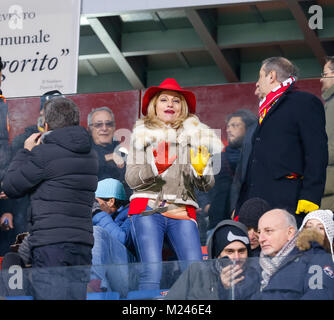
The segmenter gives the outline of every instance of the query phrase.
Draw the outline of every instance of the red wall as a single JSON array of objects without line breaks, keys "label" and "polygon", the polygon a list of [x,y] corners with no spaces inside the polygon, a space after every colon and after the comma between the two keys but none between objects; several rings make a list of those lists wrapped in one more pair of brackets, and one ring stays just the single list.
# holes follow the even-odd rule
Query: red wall
[{"label": "red wall", "polygon": [[[247,83],[245,84],[228,84],[224,85],[195,87],[189,88],[196,94],[197,100],[197,114],[202,121],[213,128],[222,130],[222,138],[225,139],[225,119],[226,115],[241,108],[249,109],[256,113],[258,101],[254,95],[255,83]],[[83,94],[74,95],[69,97],[79,106],[81,113],[81,124],[87,127],[87,116],[91,109],[104,106],[110,107],[113,111],[115,115],[117,129],[126,129],[131,130],[135,122],[138,117],[142,92],[136,90],[131,91]],[[39,110],[40,102],[39,98],[30,98],[8,99],[10,127],[10,139],[23,132],[25,127],[35,124],[39,115]],[[320,97],[320,84],[319,79],[308,79],[298,81],[298,87],[302,90],[308,91]],[[126,131],[118,130],[119,133],[122,137]],[[128,141],[125,141],[125,145],[128,146]]]}]

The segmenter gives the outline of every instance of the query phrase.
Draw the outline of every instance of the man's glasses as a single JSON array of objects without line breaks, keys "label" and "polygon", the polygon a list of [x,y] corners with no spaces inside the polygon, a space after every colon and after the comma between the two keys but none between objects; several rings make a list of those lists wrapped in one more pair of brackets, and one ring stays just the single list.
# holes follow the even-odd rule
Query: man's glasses
[{"label": "man's glasses", "polygon": [[330,76],[328,77],[325,75],[332,73],[334,73],[334,71],[332,70],[330,71],[321,73],[321,77],[324,78],[334,78],[334,76]]},{"label": "man's glasses", "polygon": [[103,127],[105,125],[106,128],[110,128],[114,127],[114,121],[106,121],[104,122],[100,122],[92,123],[90,126],[94,127],[95,129],[99,129]]}]

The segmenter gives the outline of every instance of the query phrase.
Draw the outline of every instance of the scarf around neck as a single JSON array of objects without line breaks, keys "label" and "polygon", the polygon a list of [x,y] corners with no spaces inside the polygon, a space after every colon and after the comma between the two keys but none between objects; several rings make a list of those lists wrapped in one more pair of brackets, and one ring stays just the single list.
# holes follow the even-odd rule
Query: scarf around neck
[{"label": "scarf around neck", "polygon": [[273,257],[265,256],[261,250],[259,261],[262,271],[261,276],[262,274],[261,286],[260,290],[262,291],[268,284],[270,279],[276,272],[279,268],[284,260],[291,252],[295,247],[296,245],[297,235],[295,235],[278,253]]},{"label": "scarf around neck", "polygon": [[264,118],[271,108],[271,107],[277,103],[279,99],[293,83],[295,83],[296,79],[295,78],[291,76],[275,88],[262,99],[259,104],[259,124],[261,125],[262,122]]}]

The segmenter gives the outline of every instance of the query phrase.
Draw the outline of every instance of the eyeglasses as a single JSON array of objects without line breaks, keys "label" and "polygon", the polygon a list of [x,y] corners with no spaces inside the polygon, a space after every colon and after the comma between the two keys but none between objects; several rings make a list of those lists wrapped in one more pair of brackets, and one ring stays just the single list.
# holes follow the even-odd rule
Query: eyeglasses
[{"label": "eyeglasses", "polygon": [[334,78],[334,76],[332,76],[326,77],[326,75],[330,73],[334,73],[334,71],[332,70],[330,71],[321,73],[321,77],[324,78]]},{"label": "eyeglasses", "polygon": [[114,121],[106,121],[104,122],[100,122],[92,123],[90,126],[94,127],[95,129],[99,129],[103,127],[105,125],[106,128],[110,128],[114,127],[114,123],[115,125]]}]

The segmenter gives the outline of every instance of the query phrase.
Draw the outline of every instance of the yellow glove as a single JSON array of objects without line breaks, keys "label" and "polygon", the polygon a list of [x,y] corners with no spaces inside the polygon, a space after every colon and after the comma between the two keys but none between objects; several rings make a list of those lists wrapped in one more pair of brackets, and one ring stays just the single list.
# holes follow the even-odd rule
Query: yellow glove
[{"label": "yellow glove", "polygon": [[211,155],[210,154],[205,146],[200,146],[199,148],[198,146],[198,151],[196,155],[195,156],[195,151],[192,149],[190,149],[190,157],[191,163],[193,167],[196,171],[198,175],[202,176],[203,174],[203,172],[209,160]]},{"label": "yellow glove", "polygon": [[316,210],[320,207],[319,206],[309,201],[305,200],[299,200],[297,206],[296,214],[300,214],[301,212],[308,213]]}]

